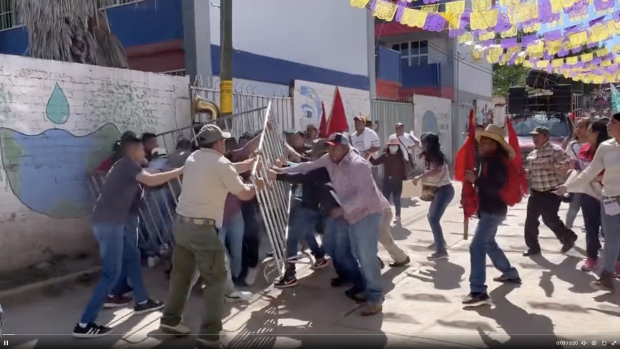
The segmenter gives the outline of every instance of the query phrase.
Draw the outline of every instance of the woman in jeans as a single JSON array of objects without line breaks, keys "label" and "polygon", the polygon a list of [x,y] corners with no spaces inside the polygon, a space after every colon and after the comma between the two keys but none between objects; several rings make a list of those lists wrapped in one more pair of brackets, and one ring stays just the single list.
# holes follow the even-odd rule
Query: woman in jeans
[{"label": "woman in jeans", "polygon": [[615,113],[607,125],[608,132],[612,139],[602,142],[597,149],[589,166],[578,176],[564,185],[558,187],[556,193],[563,196],[566,192],[577,190],[592,182],[604,171],[602,178],[603,186],[601,208],[602,227],[605,234],[605,240],[603,253],[605,257],[600,278],[592,283],[593,288],[614,292],[614,278],[617,274],[617,262],[620,251],[620,113]]},{"label": "woman in jeans", "polygon": [[448,258],[447,250],[440,221],[446,209],[454,197],[455,193],[449,174],[447,162],[444,154],[440,149],[440,144],[438,135],[431,133],[425,133],[422,137],[422,152],[420,156],[424,160],[425,172],[421,175],[417,176],[412,180],[415,186],[419,181],[432,192],[432,199],[427,217],[433,235],[434,243],[428,248],[432,248],[436,251],[426,258],[430,261],[444,259]]},{"label": "woman in jeans", "polygon": [[[581,206],[586,233],[586,249],[587,259],[580,269],[584,271],[593,271],[597,266],[598,252],[601,247],[599,236],[601,229],[601,209],[602,187],[600,183],[602,176],[600,173],[595,180],[590,183],[586,183],[584,187],[579,190],[581,198]],[[600,144],[608,140],[609,136],[607,130],[607,125],[601,121],[596,121],[589,126],[587,130],[586,137],[587,143],[583,145],[579,152],[575,166],[579,170],[585,170],[591,162]]]},{"label": "woman in jeans", "polygon": [[491,124],[483,131],[476,134],[479,144],[479,151],[481,158],[481,165],[477,174],[471,171],[466,171],[466,179],[474,185],[479,199],[478,212],[478,221],[470,247],[470,259],[471,265],[470,280],[470,292],[462,303],[466,306],[477,306],[490,303],[490,298],[487,292],[486,277],[486,256],[488,255],[494,265],[502,274],[493,280],[497,282],[520,284],[521,280],[517,271],[511,264],[504,253],[496,242],[496,236],[499,226],[506,216],[507,212],[507,204],[500,198],[500,191],[506,185],[508,169],[505,162],[511,157],[515,157],[515,151],[505,140],[504,131],[498,126]]},{"label": "woman in jeans", "polygon": [[[587,118],[582,118],[575,122],[574,133],[574,137],[575,139],[569,142],[565,150],[567,154],[574,162],[578,162],[579,158],[579,153],[581,149],[587,142],[587,131],[591,121]],[[566,226],[572,230],[573,225],[577,215],[581,207],[581,195],[578,193],[574,193],[572,197],[566,216]]]},{"label": "woman in jeans", "polygon": [[394,138],[390,139],[382,155],[375,159],[371,156],[368,161],[373,165],[377,166],[382,164],[384,167],[382,191],[383,189],[383,194],[388,201],[393,200],[395,208],[395,216],[394,224],[400,223],[401,219],[401,196],[403,188],[403,182],[406,178],[406,167],[405,158],[398,139]]}]

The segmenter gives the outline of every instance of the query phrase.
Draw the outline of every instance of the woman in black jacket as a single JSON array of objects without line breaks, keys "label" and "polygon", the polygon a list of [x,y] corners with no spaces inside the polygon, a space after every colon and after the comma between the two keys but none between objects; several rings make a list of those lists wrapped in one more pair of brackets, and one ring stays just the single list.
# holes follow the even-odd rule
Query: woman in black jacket
[{"label": "woman in black jacket", "polygon": [[384,170],[383,177],[383,184],[382,186],[383,194],[388,201],[392,200],[395,207],[395,218],[394,223],[397,224],[401,222],[401,196],[403,188],[403,183],[406,178],[406,164],[405,156],[401,148],[398,138],[394,138],[390,139],[383,152],[377,159],[370,157],[369,161],[373,166],[383,165]]},{"label": "woman in black jacket", "polygon": [[507,173],[508,169],[506,165],[510,158],[515,156],[515,151],[506,141],[503,129],[498,126],[491,124],[483,132],[477,132],[476,137],[479,142],[479,151],[481,158],[481,163],[477,174],[471,171],[466,172],[466,179],[475,185],[479,202],[478,211],[479,218],[470,247],[471,270],[470,275],[470,293],[463,301],[464,306],[477,306],[490,303],[490,298],[487,293],[486,278],[486,255],[497,269],[502,272],[501,276],[494,278],[495,282],[512,283],[521,283],[518,272],[510,263],[505,254],[498,245],[495,239],[499,226],[505,218],[507,213],[507,205],[500,196],[500,192],[507,183]]}]

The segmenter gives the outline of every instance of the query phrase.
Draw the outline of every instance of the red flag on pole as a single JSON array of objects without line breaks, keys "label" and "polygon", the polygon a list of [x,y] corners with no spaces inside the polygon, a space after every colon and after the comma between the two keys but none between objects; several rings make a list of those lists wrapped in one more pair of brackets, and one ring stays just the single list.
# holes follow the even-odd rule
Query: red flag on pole
[{"label": "red flag on pole", "polygon": [[328,137],[327,124],[327,119],[326,121],[327,116],[325,110],[324,104],[322,101],[322,113],[320,121],[319,130],[319,136],[320,138],[324,138]]},{"label": "red flag on pole", "polygon": [[526,195],[528,192],[528,187],[527,178],[524,170],[523,169],[523,160],[519,145],[518,137],[514,129],[510,120],[506,120],[505,128],[507,132],[509,145],[515,150],[515,156],[512,160],[514,167],[518,172],[519,180],[522,192]]},{"label": "red flag on pole", "polygon": [[347,121],[344,107],[340,93],[337,86],[335,89],[335,95],[331,112],[329,119],[327,123],[327,134],[330,135],[336,132],[348,132],[349,129]]},{"label": "red flag on pole", "polygon": [[464,216],[464,239],[468,240],[468,230],[470,218],[475,214],[478,209],[478,198],[473,184],[465,179],[465,171],[474,171],[476,164],[476,147],[475,130],[476,126],[475,117],[475,111],[472,109],[469,116],[469,126],[468,135],[463,146],[459,150],[455,158],[455,180],[462,182],[461,204],[462,204]]}]

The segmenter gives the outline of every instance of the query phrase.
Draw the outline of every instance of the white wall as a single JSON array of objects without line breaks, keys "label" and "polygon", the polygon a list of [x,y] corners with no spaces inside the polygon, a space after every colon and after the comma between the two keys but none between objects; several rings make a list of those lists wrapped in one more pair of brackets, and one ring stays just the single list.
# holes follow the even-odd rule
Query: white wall
[{"label": "white wall", "polygon": [[[458,82],[459,90],[471,94],[477,95],[475,98],[485,97],[485,99],[492,100],[492,65],[483,61],[479,61],[477,62],[472,60],[471,47],[469,46],[458,45],[458,55],[459,59],[458,70]],[[461,101],[471,102],[472,100],[459,97]]]},{"label": "white wall", "polygon": [[[348,1],[308,0],[285,1],[279,0],[235,0],[233,7],[233,46],[238,50],[351,74],[368,76],[367,41],[367,11],[351,7]],[[219,0],[203,0],[212,2],[210,10],[210,32],[212,45],[219,45],[220,35]]]},{"label": "white wall", "polygon": [[452,153],[453,153],[452,144],[452,104],[451,100],[442,98],[419,95],[414,95],[414,120],[416,136],[419,137],[426,132],[432,132],[438,135],[440,140],[441,148],[444,153],[449,160],[451,165],[453,160]]},{"label": "white wall", "polygon": [[87,173],[110,155],[113,142],[126,130],[162,132],[186,126],[190,124],[188,78],[36,59],[10,55],[0,55],[0,225],[0,271],[13,270],[31,265],[52,254],[68,255],[95,252],[96,248],[89,226],[89,215],[92,211],[93,197],[87,184]]}]

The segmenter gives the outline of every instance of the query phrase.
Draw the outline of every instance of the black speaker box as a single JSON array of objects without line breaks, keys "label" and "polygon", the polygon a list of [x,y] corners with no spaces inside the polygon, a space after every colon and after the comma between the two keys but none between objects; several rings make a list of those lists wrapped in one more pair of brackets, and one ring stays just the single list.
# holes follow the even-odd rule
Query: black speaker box
[{"label": "black speaker box", "polygon": [[567,113],[572,111],[572,89],[571,85],[567,84],[563,84],[561,85],[557,85],[552,88],[553,95],[550,98],[550,109],[555,112],[562,113]]},{"label": "black speaker box", "polygon": [[508,101],[508,113],[513,114],[521,114],[527,109],[528,101],[528,96],[525,87],[513,87],[509,88]]},{"label": "black speaker box", "polygon": [[561,76],[554,74],[550,74],[543,71],[535,70],[530,70],[526,78],[526,85],[530,87],[540,89],[549,90],[560,83]]}]

